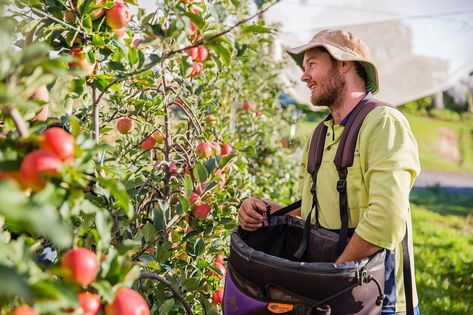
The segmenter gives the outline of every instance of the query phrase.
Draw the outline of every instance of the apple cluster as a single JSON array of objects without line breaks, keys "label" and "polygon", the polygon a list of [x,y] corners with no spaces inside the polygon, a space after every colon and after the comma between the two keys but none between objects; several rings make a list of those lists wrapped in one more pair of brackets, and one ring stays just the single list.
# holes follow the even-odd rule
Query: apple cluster
[{"label": "apple cluster", "polygon": [[[105,18],[106,24],[110,27],[111,31],[121,37],[125,34],[127,27],[131,20],[131,14],[128,7],[123,0],[114,0],[112,8],[107,9],[103,7],[93,10],[90,15],[93,21],[101,18],[105,13]],[[95,68],[96,64],[91,64],[82,48],[78,47],[74,47],[69,50],[69,54],[73,57],[73,61],[68,64],[71,69],[80,69],[88,76],[92,74]],[[75,7],[73,11],[68,11],[64,12],[64,20],[69,23],[73,23],[78,13],[77,7]],[[106,0],[96,0],[96,6],[101,6],[105,4]],[[73,1],[74,6],[77,5],[77,1]]]},{"label": "apple cluster", "polygon": [[225,144],[221,145],[215,141],[209,142],[204,142],[206,141],[199,143],[196,148],[196,153],[199,158],[208,158],[212,156],[226,156],[230,154],[233,148],[230,144]]},{"label": "apple cluster", "polygon": [[46,185],[48,177],[55,177],[58,173],[58,169],[65,163],[70,163],[74,156],[74,152],[75,140],[73,136],[63,129],[58,127],[46,129],[40,136],[37,143],[39,148],[30,152],[23,159],[19,171],[7,172],[1,172],[0,177],[4,177],[14,179],[22,188],[37,191],[42,190]]}]

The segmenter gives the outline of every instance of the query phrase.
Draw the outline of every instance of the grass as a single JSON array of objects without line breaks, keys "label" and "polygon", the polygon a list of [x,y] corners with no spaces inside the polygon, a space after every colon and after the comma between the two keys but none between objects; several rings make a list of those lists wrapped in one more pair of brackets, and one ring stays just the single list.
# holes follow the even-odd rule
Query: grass
[{"label": "grass", "polygon": [[473,195],[462,193],[449,194],[441,191],[437,188],[423,190],[412,194],[412,211],[414,234],[414,244],[417,286],[422,314],[473,314]]},{"label": "grass", "polygon": [[[420,158],[422,169],[464,172],[473,172],[473,120],[467,119],[460,121],[449,121],[436,119],[423,116],[418,116],[410,114],[405,114],[410,124],[412,130],[418,142]],[[455,133],[458,138],[458,146],[462,157],[461,162],[457,163],[444,159],[438,152],[438,141],[441,128],[447,128]],[[318,122],[324,118],[328,111],[313,112],[305,110],[305,118],[297,123],[296,136],[301,142],[305,144],[307,139],[311,136]]]},{"label": "grass", "polygon": [[[469,120],[459,121],[449,121],[441,120],[425,117],[406,114],[412,130],[417,140],[419,148],[421,165],[423,169],[428,169],[450,171],[460,171],[473,172],[473,121]],[[462,156],[461,163],[454,163],[443,158],[439,155],[437,150],[438,146],[438,140],[441,128],[447,128],[452,131],[459,137],[458,146]]]}]

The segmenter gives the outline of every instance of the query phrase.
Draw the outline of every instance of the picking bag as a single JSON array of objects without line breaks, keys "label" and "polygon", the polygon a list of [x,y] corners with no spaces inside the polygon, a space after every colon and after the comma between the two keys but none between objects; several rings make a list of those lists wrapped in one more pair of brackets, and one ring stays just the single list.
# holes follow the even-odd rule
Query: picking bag
[{"label": "picking bag", "polygon": [[[339,177],[336,188],[339,194],[341,229],[336,231],[322,228],[319,221],[319,211],[316,191],[317,173],[321,165],[327,128],[323,122],[318,125],[312,137],[307,164],[307,170],[312,178],[311,192],[313,197],[311,211],[305,220],[286,215],[301,206],[301,200],[272,213],[269,205],[267,205],[263,227],[253,232],[245,231],[239,227],[234,230],[231,236],[230,249],[224,294],[223,309],[225,315],[248,314],[356,314],[371,315],[380,314],[384,297],[385,263],[386,251],[382,250],[370,257],[357,261],[346,262],[339,264],[334,263],[345,248],[354,230],[349,228],[347,185],[348,168],[353,165],[354,154],[359,131],[366,115],[375,108],[384,104],[374,100],[363,100],[350,114],[340,140],[334,161]],[[315,211],[315,225],[311,225],[312,211]]]},{"label": "picking bag", "polygon": [[338,245],[339,235],[335,232],[311,226],[309,236],[309,245],[300,260],[293,257],[304,237],[305,221],[288,215],[272,215],[268,220],[268,225],[251,233],[238,227],[232,232],[223,303],[224,315],[249,314],[346,314],[380,314],[384,295],[384,266],[385,250],[381,251],[371,257],[360,260],[338,264],[331,263],[338,257]]}]

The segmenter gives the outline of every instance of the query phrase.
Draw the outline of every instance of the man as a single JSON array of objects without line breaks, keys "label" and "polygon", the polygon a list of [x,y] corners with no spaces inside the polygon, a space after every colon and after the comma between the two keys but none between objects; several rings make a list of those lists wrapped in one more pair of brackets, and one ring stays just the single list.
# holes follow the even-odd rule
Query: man
[{"label": "man", "polygon": [[[359,132],[353,165],[348,170],[347,184],[349,217],[349,227],[356,229],[345,249],[335,263],[357,260],[371,255],[383,248],[389,250],[386,260],[385,296],[382,314],[403,314],[406,310],[402,266],[403,261],[401,242],[408,226],[408,235],[412,235],[409,208],[409,193],[414,181],[420,170],[416,141],[404,116],[395,109],[387,106],[379,106],[372,110],[365,118]],[[316,191],[319,209],[319,223],[324,229],[340,229],[339,196],[337,189],[338,173],[333,162],[340,138],[347,120],[353,109],[364,99],[372,98],[372,94],[377,93],[379,84],[376,67],[369,59],[367,46],[363,42],[350,32],[338,30],[330,31],[326,30],[316,34],[308,44],[287,50],[290,55],[303,71],[302,79],[311,91],[311,101],[313,105],[326,106],[330,109],[331,119],[323,122],[328,127],[323,154],[322,164],[317,174]],[[262,226],[262,214],[266,207],[263,201],[256,198],[248,198],[242,204],[238,214],[239,222],[243,229],[253,231]],[[302,200],[301,207],[291,214],[306,218],[311,209],[312,199],[311,191],[312,179],[306,168],[310,143],[310,138],[305,148],[301,164],[300,189]],[[413,281],[413,306],[418,304],[414,279]],[[411,258],[411,269],[413,275],[412,240],[408,239]],[[284,206],[269,201],[273,212]],[[414,313],[419,313],[417,305]]]}]

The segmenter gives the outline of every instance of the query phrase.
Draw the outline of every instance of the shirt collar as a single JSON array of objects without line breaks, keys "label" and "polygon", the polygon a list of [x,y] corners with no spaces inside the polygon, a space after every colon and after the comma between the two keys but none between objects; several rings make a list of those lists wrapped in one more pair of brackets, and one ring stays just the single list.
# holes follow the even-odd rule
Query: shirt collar
[{"label": "shirt collar", "polygon": [[359,101],[359,102],[344,118],[340,121],[339,125],[345,126],[348,121],[349,118],[353,112],[354,109],[364,100],[368,100],[372,98],[373,97],[371,92],[368,92],[363,99]]}]

